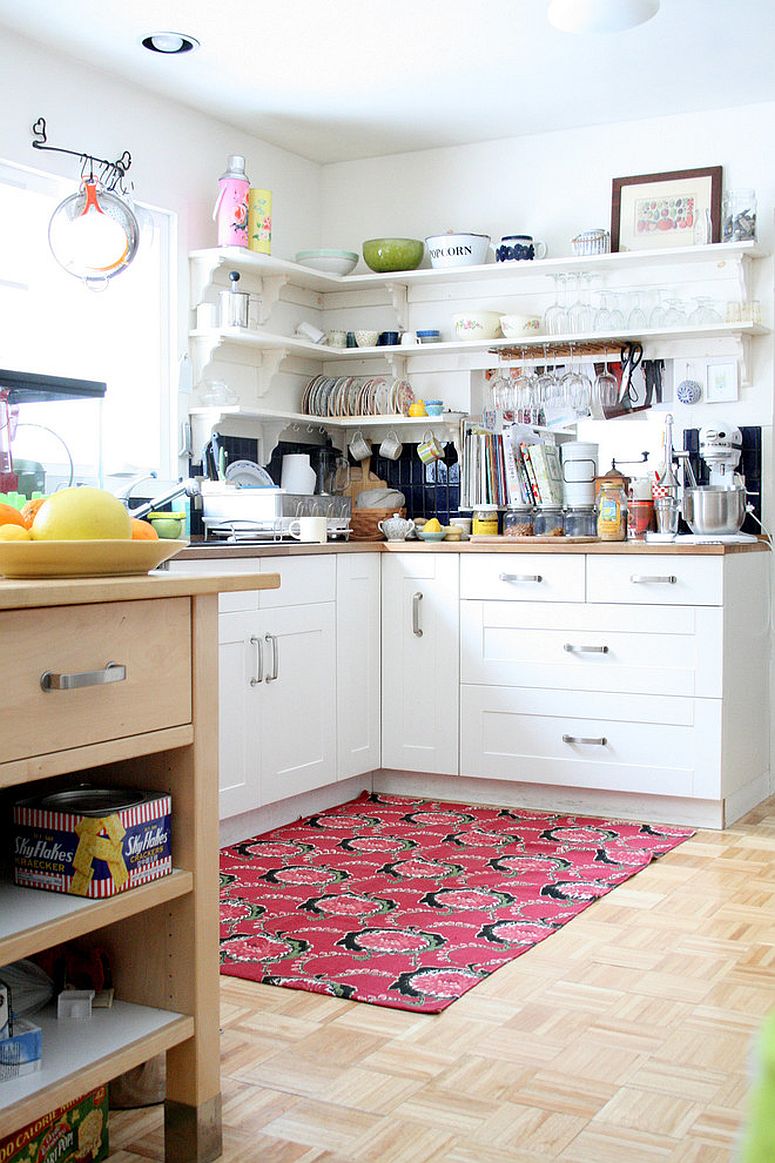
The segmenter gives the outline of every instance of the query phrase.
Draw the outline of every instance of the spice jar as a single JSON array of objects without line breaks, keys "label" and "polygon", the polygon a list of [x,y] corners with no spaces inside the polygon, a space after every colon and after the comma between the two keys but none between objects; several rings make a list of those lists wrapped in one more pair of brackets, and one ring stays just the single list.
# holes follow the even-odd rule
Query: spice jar
[{"label": "spice jar", "polygon": [[597,521],[594,507],[574,507],[566,510],[564,524],[566,537],[597,537]]},{"label": "spice jar", "polygon": [[625,490],[622,485],[612,480],[601,483],[598,498],[597,532],[601,540],[616,541],[622,541],[626,539],[627,521],[627,503]]},{"label": "spice jar", "polygon": [[534,517],[534,533],[537,536],[560,537],[565,535],[563,510],[558,506],[541,506],[536,511]]},{"label": "spice jar", "polygon": [[479,535],[498,536],[498,511],[496,506],[483,506],[473,511],[472,520],[472,533],[474,536]]},{"label": "spice jar", "polygon": [[528,505],[510,507],[504,514],[503,523],[503,535],[511,538],[534,536],[534,514],[533,507]]}]

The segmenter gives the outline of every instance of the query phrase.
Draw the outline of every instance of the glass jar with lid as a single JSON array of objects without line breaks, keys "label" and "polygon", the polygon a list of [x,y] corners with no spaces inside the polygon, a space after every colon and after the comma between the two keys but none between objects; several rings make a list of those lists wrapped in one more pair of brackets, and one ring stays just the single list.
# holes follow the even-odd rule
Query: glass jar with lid
[{"label": "glass jar with lid", "polygon": [[597,537],[597,519],[594,507],[587,506],[585,507],[573,507],[566,510],[564,524],[566,537]]},{"label": "glass jar with lid", "polygon": [[563,509],[559,506],[541,506],[536,509],[534,516],[534,532],[535,536],[558,537],[564,536],[565,532]]},{"label": "glass jar with lid", "polygon": [[724,195],[722,213],[722,241],[726,242],[735,241],[754,241],[756,237],[756,222],[757,210],[756,195],[754,189],[727,190]]},{"label": "glass jar with lid", "polygon": [[498,526],[498,510],[497,506],[492,505],[490,506],[480,506],[472,511],[472,534],[475,536],[497,536],[499,531]]},{"label": "glass jar with lid", "polygon": [[597,533],[601,540],[616,541],[625,541],[627,528],[627,495],[623,486],[614,479],[610,479],[601,483],[598,496]]},{"label": "glass jar with lid", "polygon": [[534,536],[534,510],[532,505],[511,506],[504,514],[503,521],[503,536],[512,538]]}]

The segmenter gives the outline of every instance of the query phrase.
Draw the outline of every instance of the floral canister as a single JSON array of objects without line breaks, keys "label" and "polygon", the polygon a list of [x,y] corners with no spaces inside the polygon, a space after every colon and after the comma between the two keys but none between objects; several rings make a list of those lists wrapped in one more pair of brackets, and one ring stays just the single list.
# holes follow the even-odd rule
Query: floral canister
[{"label": "floral canister", "polygon": [[272,194],[270,190],[250,187],[248,194],[248,247],[252,252],[267,254],[271,254],[272,212]]}]

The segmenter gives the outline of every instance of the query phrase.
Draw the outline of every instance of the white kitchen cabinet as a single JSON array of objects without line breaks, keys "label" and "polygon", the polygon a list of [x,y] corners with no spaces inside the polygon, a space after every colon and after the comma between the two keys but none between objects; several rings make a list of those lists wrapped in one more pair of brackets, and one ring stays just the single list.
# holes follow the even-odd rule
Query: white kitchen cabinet
[{"label": "white kitchen cabinet", "polygon": [[[503,555],[489,554],[461,560],[461,776],[567,788],[582,788],[705,802],[709,817],[724,827],[766,796],[768,783],[768,554],[760,552],[710,555],[589,553],[575,560],[583,562],[587,581],[577,601],[521,601],[503,595]],[[521,572],[528,555],[511,557]]]},{"label": "white kitchen cabinet", "polygon": [[220,671],[219,686],[220,724],[220,814],[222,819],[331,783],[336,779],[335,616],[333,603],[319,603],[251,613],[224,613],[219,616]]},{"label": "white kitchen cabinet", "polygon": [[220,814],[221,820],[334,782],[337,776],[336,667],[335,597],[337,564],[334,555],[203,560],[171,563],[171,572],[275,573],[280,575],[280,588],[272,591],[249,590],[221,595],[219,621],[219,698]]},{"label": "white kitchen cabinet", "polygon": [[380,765],[380,694],[381,690],[380,639],[380,557],[378,553],[337,554],[336,565],[337,603],[336,608],[337,778],[341,780],[377,769]]},{"label": "white kitchen cabinet", "polygon": [[458,773],[459,640],[459,586],[458,555],[437,553],[397,554],[389,553],[382,559],[382,767],[453,775]]}]

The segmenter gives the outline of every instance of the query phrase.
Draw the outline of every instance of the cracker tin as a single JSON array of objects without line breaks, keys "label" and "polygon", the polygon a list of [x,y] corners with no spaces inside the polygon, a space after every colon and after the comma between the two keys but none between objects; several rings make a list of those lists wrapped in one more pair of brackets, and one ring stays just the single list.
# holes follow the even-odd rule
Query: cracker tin
[{"label": "cracker tin", "polygon": [[106,898],[169,874],[172,870],[171,841],[171,798],[168,794],[127,789],[81,786],[21,801],[14,806],[14,880],[17,885],[71,894],[94,899]]},{"label": "cracker tin", "polygon": [[109,1152],[108,1129],[108,1087],[102,1086],[66,1105],[60,1107],[0,1140],[0,1163],[97,1163],[108,1158]]}]

